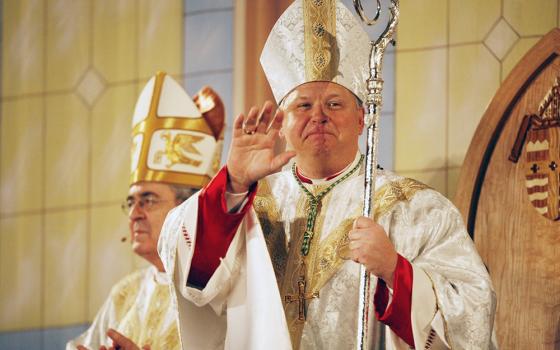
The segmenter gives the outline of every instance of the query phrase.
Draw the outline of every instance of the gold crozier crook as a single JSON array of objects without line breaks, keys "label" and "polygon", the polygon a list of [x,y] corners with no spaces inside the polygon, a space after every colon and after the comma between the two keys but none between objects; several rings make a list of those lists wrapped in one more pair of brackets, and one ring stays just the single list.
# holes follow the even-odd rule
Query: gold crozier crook
[{"label": "gold crozier crook", "polygon": [[[366,153],[363,216],[373,218],[373,201],[375,193],[377,154],[380,110],[382,105],[382,93],[383,81],[381,77],[382,63],[383,56],[389,43],[394,42],[392,38],[398,21],[399,13],[399,0],[391,0],[390,12],[391,17],[384,31],[375,42],[370,42],[371,47],[369,65],[370,77],[366,80],[368,92],[366,101],[366,109],[365,124],[367,128],[367,144]],[[371,293],[370,275],[363,264],[360,268],[359,310],[356,349],[361,350],[368,348],[370,332],[368,326],[371,303],[370,297]],[[368,25],[374,25],[380,16],[381,6],[380,0],[376,0],[377,4],[377,10],[373,19],[369,19],[365,14],[360,0],[353,0],[355,9],[362,21]],[[374,349],[381,350],[385,345],[384,328],[379,324],[375,329],[375,334],[373,339]]]}]

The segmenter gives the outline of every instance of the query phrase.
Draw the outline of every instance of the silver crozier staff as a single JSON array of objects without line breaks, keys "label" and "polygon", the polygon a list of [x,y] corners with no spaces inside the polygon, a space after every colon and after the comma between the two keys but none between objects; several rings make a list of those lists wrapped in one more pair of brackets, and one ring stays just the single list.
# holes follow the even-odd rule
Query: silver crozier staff
[{"label": "silver crozier staff", "polygon": [[[363,216],[374,219],[374,211],[372,210],[374,202],[377,158],[377,152],[379,128],[379,119],[382,102],[382,93],[383,81],[381,77],[383,56],[388,45],[392,40],[399,16],[399,0],[391,0],[390,12],[391,17],[387,26],[376,42],[371,41],[370,62],[369,60],[370,75],[366,82],[368,91],[366,103],[367,110],[364,123],[367,127],[367,141]],[[368,345],[368,328],[370,300],[370,276],[364,265],[360,265],[360,272],[359,311],[357,341],[357,350],[365,350]],[[366,16],[360,0],[353,0],[355,8],[362,21],[368,25],[372,25],[376,23],[380,15],[381,3],[377,0],[377,10],[374,18],[370,19]],[[379,350],[384,342],[383,329],[378,329],[376,333],[375,348]]]}]

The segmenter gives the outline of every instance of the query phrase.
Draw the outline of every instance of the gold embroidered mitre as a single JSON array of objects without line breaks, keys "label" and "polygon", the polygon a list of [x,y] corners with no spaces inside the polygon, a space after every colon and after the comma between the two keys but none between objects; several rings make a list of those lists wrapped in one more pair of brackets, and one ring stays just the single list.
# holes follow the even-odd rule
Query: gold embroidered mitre
[{"label": "gold embroidered mitre", "polygon": [[344,5],[337,0],[296,0],[282,15],[275,24],[268,38],[261,55],[260,61],[277,102],[280,103],[285,96],[299,85],[314,81],[330,81],[340,84],[352,92],[364,102],[367,93],[366,80],[369,76],[368,67],[370,40],[360,23]]},{"label": "gold embroidered mitre", "polygon": [[142,181],[154,181],[200,188],[205,185],[218,170],[222,151],[225,109],[220,97],[209,87],[203,88],[192,100],[180,85],[167,74],[160,72],[150,79],[140,95],[135,108],[132,124],[131,170],[130,183],[132,184]]}]

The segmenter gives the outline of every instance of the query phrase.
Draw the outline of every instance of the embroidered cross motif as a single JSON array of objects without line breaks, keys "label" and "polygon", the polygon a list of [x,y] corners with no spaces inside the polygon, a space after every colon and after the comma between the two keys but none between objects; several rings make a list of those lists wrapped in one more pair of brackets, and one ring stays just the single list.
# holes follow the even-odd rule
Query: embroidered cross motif
[{"label": "embroidered cross motif", "polygon": [[555,163],[557,162],[552,161],[549,166],[549,168],[553,171],[555,171],[558,167],[559,166]]},{"label": "embroidered cross motif", "polygon": [[533,164],[533,166],[529,169],[534,173],[538,173],[536,172],[540,169],[539,168],[537,164]]},{"label": "embroidered cross motif", "polygon": [[285,303],[289,304],[294,302],[298,302],[298,308],[299,312],[298,321],[306,321],[307,305],[307,300],[311,300],[311,299],[320,297],[318,291],[306,294],[306,283],[305,276],[302,275],[298,281],[298,295],[285,295],[284,298]]}]

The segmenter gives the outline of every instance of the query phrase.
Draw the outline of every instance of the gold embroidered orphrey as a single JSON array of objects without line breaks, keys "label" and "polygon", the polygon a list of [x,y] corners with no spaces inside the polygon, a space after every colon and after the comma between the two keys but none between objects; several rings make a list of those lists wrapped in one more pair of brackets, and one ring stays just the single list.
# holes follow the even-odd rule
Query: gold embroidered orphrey
[{"label": "gold embroidered orphrey", "polygon": [[169,292],[169,286],[161,284],[156,284],[154,290],[146,304],[145,314],[142,317],[140,313],[141,306],[136,305],[139,297],[138,293],[141,289],[143,274],[135,273],[133,275],[127,276],[121,287],[112,293],[111,298],[113,302],[116,320],[118,320],[118,326],[117,330],[127,335],[127,337],[140,344],[150,345],[154,349],[158,348],[165,349],[178,349],[181,347],[179,337],[179,331],[175,322],[166,322],[165,317],[167,310],[169,310],[171,300]]},{"label": "gold embroidered orphrey", "polygon": [[154,163],[161,163],[163,155],[165,156],[169,162],[165,167],[170,168],[176,164],[182,164],[191,165],[198,168],[202,161],[191,159],[188,154],[202,155],[194,145],[194,144],[203,140],[204,137],[181,133],[177,134],[172,138],[171,136],[171,132],[165,132],[160,135],[160,138],[166,142],[165,150],[161,150],[155,153]]},{"label": "gold embroidered orphrey", "polygon": [[[300,250],[306,225],[307,212],[309,208],[309,201],[306,195],[301,193],[297,201],[295,219],[289,223],[290,241],[288,245],[283,216],[274,199],[269,183],[265,180],[260,180],[254,203],[254,207],[260,222],[274,269],[278,285],[284,300],[284,309],[292,342],[293,348],[298,350],[306,318],[307,309],[312,300],[320,297],[320,290],[340,268],[349,257],[348,246],[348,233],[351,229],[354,221],[362,212],[361,205],[356,207],[354,211],[321,241],[311,245],[308,256],[303,259],[303,265]],[[409,178],[386,184],[376,191],[374,216],[376,220],[391,210],[398,202],[410,200],[416,192],[429,188],[425,185]],[[322,200],[318,209],[318,214],[315,231],[319,237],[323,229],[325,214],[323,208],[327,208],[332,197],[332,193],[328,193]],[[324,190],[326,186],[314,186],[311,190],[315,195]]]},{"label": "gold embroidered orphrey", "polygon": [[305,69],[306,81],[331,81],[337,74],[339,59],[339,52],[336,40],[336,0],[303,0],[304,37]]},{"label": "gold embroidered orphrey", "polygon": [[548,92],[538,109],[538,114],[525,115],[509,158],[513,163],[517,162],[524,144],[526,144],[525,151],[526,156],[525,167],[526,180],[525,184],[529,200],[538,213],[553,221],[560,220],[560,78],[556,78],[555,84]]}]

